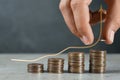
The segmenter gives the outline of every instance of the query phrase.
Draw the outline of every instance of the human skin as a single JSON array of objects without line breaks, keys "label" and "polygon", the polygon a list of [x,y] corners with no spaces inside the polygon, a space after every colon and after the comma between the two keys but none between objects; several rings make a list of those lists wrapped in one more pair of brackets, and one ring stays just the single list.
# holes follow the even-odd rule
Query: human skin
[{"label": "human skin", "polygon": [[[68,27],[73,34],[79,38],[80,38],[80,39],[85,45],[89,45],[93,43],[94,39],[94,36],[92,31],[91,26],[89,22],[90,22],[89,5],[91,4],[92,0],[61,0],[60,3],[59,7],[61,12]],[[102,32],[103,38],[107,44],[112,44],[114,41],[114,37],[115,33],[120,27],[120,0],[105,0],[106,4],[108,5],[107,14],[105,21],[105,24],[103,28],[103,34]]]}]

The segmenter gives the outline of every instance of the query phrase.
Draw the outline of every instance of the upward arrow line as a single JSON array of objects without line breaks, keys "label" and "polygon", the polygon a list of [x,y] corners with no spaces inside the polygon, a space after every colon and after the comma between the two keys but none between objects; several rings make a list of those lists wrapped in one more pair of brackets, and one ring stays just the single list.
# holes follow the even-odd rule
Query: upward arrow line
[{"label": "upward arrow line", "polygon": [[100,14],[100,27],[102,27],[102,16],[103,12],[102,3],[99,10]]},{"label": "upward arrow line", "polygon": [[101,3],[99,11],[100,13],[100,28],[99,39],[97,40],[101,40],[102,32],[102,28],[103,24],[102,26],[103,18],[102,20],[103,16],[103,8]]}]

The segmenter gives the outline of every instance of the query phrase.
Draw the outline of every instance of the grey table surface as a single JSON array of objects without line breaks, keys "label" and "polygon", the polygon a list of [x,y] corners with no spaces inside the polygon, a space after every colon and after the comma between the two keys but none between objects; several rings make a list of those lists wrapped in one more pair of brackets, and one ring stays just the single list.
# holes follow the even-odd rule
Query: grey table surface
[{"label": "grey table surface", "polygon": [[[27,64],[29,63],[23,62],[14,62],[9,59],[13,58],[17,58],[28,59],[33,59],[40,56],[47,55],[45,54],[22,54],[24,53],[18,54],[11,54],[3,53],[5,54],[0,54],[0,80],[120,80],[120,54],[107,54],[107,64],[106,69],[107,69],[106,73],[102,74],[96,74],[90,73],[88,72],[89,68],[89,56],[87,53],[85,56],[85,71],[86,69],[85,73],[81,74],[77,74],[69,73],[67,71],[68,64],[67,66],[67,54],[63,54],[55,57],[57,57],[64,58],[65,60],[65,64],[64,68],[65,72],[62,74],[56,74],[44,72],[45,73],[36,74],[32,74],[27,72]],[[44,59],[39,61],[39,63],[43,63],[44,64],[44,68],[46,71],[47,67],[47,62],[48,58],[46,58]]]}]

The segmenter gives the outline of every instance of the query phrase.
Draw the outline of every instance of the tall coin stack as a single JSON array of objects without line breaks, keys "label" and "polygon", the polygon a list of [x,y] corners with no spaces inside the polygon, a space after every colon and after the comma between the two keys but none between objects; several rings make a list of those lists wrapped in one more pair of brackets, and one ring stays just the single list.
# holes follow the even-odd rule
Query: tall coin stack
[{"label": "tall coin stack", "polygon": [[84,71],[84,53],[82,52],[70,52],[68,55],[68,72],[73,73],[83,73]]},{"label": "tall coin stack", "polygon": [[64,63],[64,59],[62,58],[49,58],[48,61],[48,69],[47,69],[49,73],[63,73]]},{"label": "tall coin stack", "polygon": [[37,63],[31,63],[27,65],[28,69],[27,69],[29,73],[43,73],[44,71],[43,64]]},{"label": "tall coin stack", "polygon": [[90,53],[90,61],[89,72],[94,73],[104,73],[106,69],[105,70],[106,66],[106,51],[95,50],[91,50]]}]

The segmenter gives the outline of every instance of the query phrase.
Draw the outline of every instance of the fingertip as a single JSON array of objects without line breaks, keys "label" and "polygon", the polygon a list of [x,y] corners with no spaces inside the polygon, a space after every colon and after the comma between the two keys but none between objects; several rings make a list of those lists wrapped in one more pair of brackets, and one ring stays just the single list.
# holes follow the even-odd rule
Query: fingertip
[{"label": "fingertip", "polygon": [[105,43],[109,45],[111,45],[113,42],[109,40],[106,40]]},{"label": "fingertip", "polygon": [[103,33],[103,37],[106,41],[104,42],[107,44],[112,44],[114,41],[114,37],[116,32],[119,28],[119,24],[118,21],[110,18],[107,18],[104,25],[103,31],[102,35]]},{"label": "fingertip", "polygon": [[[91,45],[94,41],[94,36],[90,25],[88,24],[87,26],[86,24],[84,28],[83,26],[79,32],[81,33],[82,37],[80,38],[82,42],[86,45]],[[85,27],[86,27],[86,28],[85,29]]]},{"label": "fingertip", "polygon": [[114,38],[115,32],[113,30],[109,30],[108,33],[108,35],[106,37],[106,43],[108,44],[112,44],[114,42]]},{"label": "fingertip", "polygon": [[90,36],[84,36],[80,37],[80,40],[86,45],[91,45],[92,44],[94,40],[93,35],[92,37]]}]

